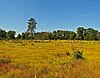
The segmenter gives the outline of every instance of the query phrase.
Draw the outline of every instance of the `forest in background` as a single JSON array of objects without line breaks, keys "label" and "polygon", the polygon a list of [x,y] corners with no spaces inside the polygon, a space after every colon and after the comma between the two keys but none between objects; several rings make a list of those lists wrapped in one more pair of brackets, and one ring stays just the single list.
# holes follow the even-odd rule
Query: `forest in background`
[{"label": "forest in background", "polygon": [[[99,31],[92,28],[88,28],[86,29],[83,27],[78,27],[76,32],[67,30],[56,30],[52,32],[38,32],[34,33],[34,35],[32,37],[33,40],[100,40],[100,32]],[[17,35],[17,37],[15,37],[16,33],[16,31],[11,30],[7,31],[2,29],[0,29],[0,40],[9,40],[16,39],[25,40],[29,40],[30,38],[29,33],[25,32],[22,33]]]},{"label": "forest in background", "polygon": [[28,27],[27,31],[23,32],[22,33],[17,35],[18,36],[14,36],[16,35],[16,31],[11,30],[7,31],[2,29],[0,29],[0,40],[10,40],[14,39],[21,40],[31,40],[29,39],[34,40],[100,40],[100,32],[99,31],[94,29],[95,28],[90,28],[78,27],[76,31],[64,30],[56,30],[52,32],[43,32],[45,31],[39,32],[35,32],[37,22],[36,21],[34,18],[30,18],[28,21]]}]

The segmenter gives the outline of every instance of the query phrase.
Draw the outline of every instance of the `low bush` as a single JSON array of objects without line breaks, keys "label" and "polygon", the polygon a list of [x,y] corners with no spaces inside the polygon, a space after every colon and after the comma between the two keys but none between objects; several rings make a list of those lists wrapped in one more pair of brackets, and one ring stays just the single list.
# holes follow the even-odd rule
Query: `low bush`
[{"label": "low bush", "polygon": [[78,51],[74,51],[74,58],[77,59],[84,59],[83,53],[81,51],[77,50]]}]

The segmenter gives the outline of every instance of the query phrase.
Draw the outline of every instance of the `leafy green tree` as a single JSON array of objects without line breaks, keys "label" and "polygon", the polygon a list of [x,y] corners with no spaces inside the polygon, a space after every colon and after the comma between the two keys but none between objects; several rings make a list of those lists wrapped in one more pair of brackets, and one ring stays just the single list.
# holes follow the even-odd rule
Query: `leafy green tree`
[{"label": "leafy green tree", "polygon": [[6,39],[7,35],[6,36],[6,31],[1,29],[0,30],[0,40]]},{"label": "leafy green tree", "polygon": [[53,40],[57,40],[58,39],[57,36],[57,31],[53,31],[52,34],[52,38]]},{"label": "leafy green tree", "polygon": [[25,33],[22,33],[21,38],[22,40],[26,39],[26,37]]},{"label": "leafy green tree", "polygon": [[21,34],[18,34],[16,38],[17,39],[21,39]]},{"label": "leafy green tree", "polygon": [[64,37],[64,31],[62,30],[56,30],[58,31],[53,31],[52,34],[52,39],[59,40],[57,39],[61,39],[61,41]]},{"label": "leafy green tree", "polygon": [[68,40],[70,36],[70,31],[67,30],[63,32],[65,33],[62,35],[64,35],[63,39]]},{"label": "leafy green tree", "polygon": [[49,39],[53,39],[58,40],[56,39],[63,40],[72,40],[76,38],[76,33],[72,31],[69,31],[65,30],[67,31],[61,30],[56,30],[58,31],[53,31],[53,32],[49,34]]},{"label": "leafy green tree", "polygon": [[97,40],[97,35],[98,31],[93,29],[94,28],[87,28],[86,30],[86,34],[85,39],[88,40]]},{"label": "leafy green tree", "polygon": [[85,30],[84,27],[78,27],[77,30],[77,39],[81,40],[85,40],[84,39]]},{"label": "leafy green tree", "polygon": [[36,22],[34,18],[30,18],[28,21],[28,26],[27,33],[29,33],[29,36],[31,37],[31,41],[35,32],[37,22]]},{"label": "leafy green tree", "polygon": [[36,34],[35,32],[34,38],[37,40],[43,40],[41,41],[45,40],[48,40],[50,38],[48,36],[49,32],[37,32]]},{"label": "leafy green tree", "polygon": [[98,32],[97,35],[97,40],[100,40],[100,32]]},{"label": "leafy green tree", "polygon": [[71,31],[69,31],[69,38],[67,39],[71,40],[74,40],[76,37],[77,36],[75,32]]},{"label": "leafy green tree", "polygon": [[63,39],[63,31],[61,30],[57,30],[57,35],[56,33],[57,39]]},{"label": "leafy green tree", "polygon": [[50,43],[53,38],[51,31],[48,35],[48,37],[50,41]]},{"label": "leafy green tree", "polygon": [[15,36],[16,32],[11,30],[10,29],[7,33],[7,39],[15,39]]}]

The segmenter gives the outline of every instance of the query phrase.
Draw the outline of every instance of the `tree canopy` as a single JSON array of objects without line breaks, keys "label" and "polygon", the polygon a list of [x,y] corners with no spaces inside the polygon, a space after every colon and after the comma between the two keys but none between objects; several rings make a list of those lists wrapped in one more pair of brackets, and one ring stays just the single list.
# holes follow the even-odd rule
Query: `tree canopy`
[{"label": "tree canopy", "polygon": [[37,22],[36,22],[34,18],[30,18],[28,21],[28,26],[27,33],[29,34],[28,37],[30,37],[32,39],[35,32]]},{"label": "tree canopy", "polygon": [[35,32],[37,22],[36,21],[34,18],[30,18],[27,23],[28,23],[28,28],[26,32],[22,32],[22,33],[17,35],[17,37],[15,37],[16,33],[16,31],[11,30],[7,31],[2,29],[0,29],[0,40],[13,39],[19,39],[24,40],[24,39],[28,40],[30,39],[33,40],[31,39],[38,40],[100,40],[100,32],[99,31],[92,28],[88,28],[80,27],[77,28],[76,33],[75,31],[63,30],[55,30],[51,32],[43,32],[45,31],[39,32]]}]

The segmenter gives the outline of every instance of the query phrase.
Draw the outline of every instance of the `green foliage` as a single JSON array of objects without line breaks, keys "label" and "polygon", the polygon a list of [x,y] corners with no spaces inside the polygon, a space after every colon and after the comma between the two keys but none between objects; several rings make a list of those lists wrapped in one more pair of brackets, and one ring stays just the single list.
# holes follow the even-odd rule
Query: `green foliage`
[{"label": "green foliage", "polygon": [[28,30],[27,28],[28,38],[29,36],[32,40],[33,35],[35,32],[37,22],[36,21],[34,18],[30,18],[28,21]]},{"label": "green foliage", "polygon": [[78,27],[77,30],[77,36],[79,37],[76,37],[80,40],[84,40],[84,37],[85,31],[84,27]]},{"label": "green foliage", "polygon": [[87,28],[86,31],[85,40],[97,40],[97,35],[98,31],[93,29],[94,28]]},{"label": "green foliage", "polygon": [[34,40],[32,39],[37,40],[43,40],[41,41],[47,40],[51,40],[49,41],[54,40],[100,40],[100,32],[92,28],[90,28],[78,27],[76,32],[72,31],[64,30],[56,30],[52,32],[47,32],[41,31],[43,32],[36,32],[35,34],[36,24],[37,24],[34,18],[30,18],[28,21],[28,27],[27,32],[23,32],[22,34],[18,34],[16,38],[15,37],[16,32],[12,30],[11,30],[7,32],[4,30],[0,29],[0,40],[8,39],[12,40],[10,39],[16,39],[27,40],[31,40],[29,39]]},{"label": "green foliage", "polygon": [[37,40],[48,40],[49,38],[48,34],[49,36],[49,32],[38,32],[34,34],[34,38]]},{"label": "green foliage", "polygon": [[[71,40],[75,39],[76,35],[76,33],[72,31],[69,31],[65,30],[67,31],[61,30],[56,30],[58,31],[54,31],[53,30],[52,35],[51,39],[59,40],[57,39],[64,40]],[[51,33],[50,32],[50,34],[51,34]]]},{"label": "green foliage", "polygon": [[100,40],[100,32],[98,32],[97,35],[97,40]]},{"label": "green foliage", "polygon": [[28,33],[24,32],[26,33],[22,33],[21,38],[22,40],[30,38],[28,37]]},{"label": "green foliage", "polygon": [[16,32],[11,30],[7,32],[7,39],[15,39],[15,36]]},{"label": "green foliage", "polygon": [[48,35],[49,40],[50,40],[54,39],[52,38],[52,34],[51,31]]},{"label": "green foliage", "polygon": [[84,59],[83,55],[81,51],[78,50],[74,52],[74,58],[77,59]]},{"label": "green foliage", "polygon": [[86,29],[83,27],[78,27],[77,30],[77,39],[80,40],[97,40],[98,38],[97,37],[98,31],[92,28],[88,28]]},{"label": "green foliage", "polygon": [[21,35],[19,33],[18,36],[17,35],[16,39],[21,39]]},{"label": "green foliage", "polygon": [[6,39],[7,35],[6,36],[6,31],[1,29],[0,30],[0,40]]}]

